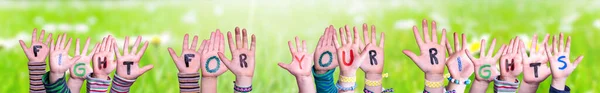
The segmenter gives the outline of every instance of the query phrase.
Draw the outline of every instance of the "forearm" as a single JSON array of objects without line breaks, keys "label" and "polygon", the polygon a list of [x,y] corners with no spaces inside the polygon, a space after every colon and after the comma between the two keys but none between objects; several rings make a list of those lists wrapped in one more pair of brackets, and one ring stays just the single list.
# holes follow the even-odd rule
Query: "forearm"
[{"label": "forearm", "polygon": [[198,83],[200,75],[199,73],[178,73],[179,84],[180,88],[180,92],[184,93],[187,92],[200,92],[199,84]]},{"label": "forearm", "polygon": [[106,93],[111,83],[111,79],[107,76],[103,78],[93,77],[91,77],[95,74],[89,74],[91,75],[86,75],[87,83],[87,88],[86,88],[88,93]]},{"label": "forearm", "polygon": [[204,93],[217,93],[216,87],[217,85],[217,77],[202,77],[201,84],[201,92]]},{"label": "forearm", "polygon": [[29,79],[30,89],[29,87],[30,93],[44,93],[46,92],[45,89],[42,79],[43,76],[46,72],[46,63],[42,61],[43,62],[30,62],[28,63],[29,75]]},{"label": "forearm", "polygon": [[112,82],[113,85],[111,87],[111,93],[128,93],[130,89],[130,88],[135,81],[135,79],[131,80],[127,79],[121,77],[116,74],[115,74],[113,78],[114,78]]},{"label": "forearm", "polygon": [[[425,91],[432,93],[440,93],[444,92],[443,83],[443,75],[441,74],[425,74],[425,77],[426,83],[428,82],[439,83],[437,84],[442,83],[438,86],[427,86],[427,84],[425,86]],[[437,85],[436,83],[435,85]]]},{"label": "forearm", "polygon": [[475,80],[472,85],[470,89],[470,93],[484,93],[486,92],[490,82],[487,81],[483,81]]},{"label": "forearm", "polygon": [[42,80],[43,83],[47,93],[69,93],[70,91],[67,86],[66,83],[64,76],[61,76],[63,77],[57,79],[55,82],[51,83],[50,82],[49,73],[51,72],[47,72],[47,73],[43,75]]},{"label": "forearm", "polygon": [[247,93],[252,91],[252,81],[253,77],[249,76],[237,76],[236,74],[236,81],[233,83],[235,83],[234,90],[235,93]]},{"label": "forearm", "polygon": [[522,83],[521,82],[520,87],[518,91],[518,93],[535,93],[537,90],[539,86],[539,83]]},{"label": "forearm", "polygon": [[375,93],[381,93],[383,91],[382,88],[382,81],[381,83],[382,78],[381,73],[365,73],[365,88],[366,90],[364,91],[367,91]]},{"label": "forearm", "polygon": [[323,71],[319,71],[313,68],[313,73],[312,73],[315,80],[316,90],[319,93],[337,93],[337,89],[334,82],[333,73],[335,72],[335,68],[324,72]]},{"label": "forearm", "polygon": [[559,90],[565,90],[566,84],[565,86],[566,78],[565,79],[555,78],[557,79],[553,78],[552,81],[551,86]]},{"label": "forearm", "polygon": [[316,91],[313,79],[311,76],[296,76],[296,80],[298,85],[299,92],[302,93],[316,93]]},{"label": "forearm", "polygon": [[69,87],[70,91],[75,92],[79,92],[83,84],[84,79],[82,79],[70,77],[68,81],[67,82],[67,86]]}]

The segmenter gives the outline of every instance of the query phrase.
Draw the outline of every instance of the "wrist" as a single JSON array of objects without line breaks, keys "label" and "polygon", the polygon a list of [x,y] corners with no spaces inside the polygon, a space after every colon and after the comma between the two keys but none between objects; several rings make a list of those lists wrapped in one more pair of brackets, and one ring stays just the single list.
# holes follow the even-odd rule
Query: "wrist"
[{"label": "wrist", "polygon": [[252,81],[253,77],[245,76],[236,76],[236,78],[235,85],[238,86],[250,86],[252,85]]},{"label": "wrist", "polygon": [[92,78],[97,78],[101,79],[106,80],[108,79],[108,75],[96,74],[92,74]]},{"label": "wrist", "polygon": [[435,82],[439,82],[437,81],[442,82],[444,79],[443,74],[425,74],[425,80]]},{"label": "wrist", "polygon": [[552,81],[551,86],[559,90],[564,90],[565,86],[566,78],[553,78]]},{"label": "wrist", "polygon": [[356,71],[348,71],[350,72],[341,70],[340,73],[340,75],[347,76],[352,76],[352,77],[356,76]]},{"label": "wrist", "polygon": [[500,80],[510,82],[517,82],[517,81],[516,77],[508,76],[502,76],[501,75]]},{"label": "wrist", "polygon": [[59,78],[63,78],[64,74],[64,73],[50,72],[50,76],[49,74],[50,78],[50,83],[52,83],[56,82]]}]

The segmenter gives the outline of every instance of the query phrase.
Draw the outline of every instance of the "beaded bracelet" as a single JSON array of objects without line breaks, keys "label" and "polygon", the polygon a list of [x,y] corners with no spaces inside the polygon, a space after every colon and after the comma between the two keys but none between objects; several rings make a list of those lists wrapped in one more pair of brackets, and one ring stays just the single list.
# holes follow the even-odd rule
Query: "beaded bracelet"
[{"label": "beaded bracelet", "polygon": [[356,82],[356,77],[348,77],[340,75],[339,81],[340,80],[342,82],[348,82],[353,83],[351,82]]},{"label": "beaded bracelet", "polygon": [[252,90],[252,85],[251,85],[247,87],[242,87],[235,85],[236,82],[234,80],[233,84],[234,83],[234,90],[237,92],[251,92]]},{"label": "beaded bracelet", "polygon": [[447,79],[452,83],[458,84],[462,84],[461,83],[467,85],[471,83],[471,80],[469,79],[467,79],[463,82],[465,83],[461,82],[460,81],[460,80],[452,78],[453,77],[448,77]]},{"label": "beaded bracelet", "polygon": [[341,86],[339,82],[336,84],[337,89],[343,91],[351,91],[355,90],[355,89],[357,85],[355,82],[354,85],[350,87],[345,87]]},{"label": "beaded bracelet", "polygon": [[365,78],[365,82],[366,86],[379,86],[383,83],[382,82],[381,80],[373,81],[366,79]]}]

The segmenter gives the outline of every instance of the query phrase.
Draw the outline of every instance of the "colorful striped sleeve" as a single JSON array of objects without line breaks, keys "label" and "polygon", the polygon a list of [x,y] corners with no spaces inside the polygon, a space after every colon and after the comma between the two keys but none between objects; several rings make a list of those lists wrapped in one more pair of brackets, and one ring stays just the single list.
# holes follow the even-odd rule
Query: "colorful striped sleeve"
[{"label": "colorful striped sleeve", "polygon": [[497,78],[494,81],[494,89],[495,93],[516,93],[517,90],[520,82],[519,82],[518,78],[516,82],[508,81],[502,81]]},{"label": "colorful striped sleeve", "polygon": [[30,85],[30,93],[45,93],[46,91],[44,85],[43,81],[42,83],[42,78],[43,76],[46,72],[46,63],[44,62],[28,62],[29,75]]},{"label": "colorful striped sleeve", "polygon": [[333,73],[335,72],[335,68],[330,70],[323,74],[319,74],[315,73],[314,65],[312,71],[314,79],[314,80],[316,87],[317,93],[338,93],[338,90],[334,83]]},{"label": "colorful striped sleeve", "polygon": [[113,84],[111,87],[111,91],[109,92],[114,93],[129,93],[130,88],[135,81],[135,79],[133,80],[129,80],[121,77],[115,74],[114,77],[113,82],[112,80]]},{"label": "colorful striped sleeve", "polygon": [[109,77],[108,76],[108,80],[106,80],[98,78],[92,78],[93,73],[91,74],[90,74],[86,76],[87,82],[87,88],[86,88],[88,93],[106,93],[108,89],[108,88],[110,85],[111,78]]},{"label": "colorful striped sleeve", "polygon": [[42,81],[46,90],[47,93],[70,93],[70,90],[69,90],[67,85],[66,84],[65,76],[63,74],[63,77],[58,79],[57,81],[51,84],[50,83],[49,76],[49,72],[45,72],[47,73],[42,76]]},{"label": "colorful striped sleeve", "polygon": [[196,93],[200,92],[199,83],[198,85],[199,77],[200,77],[199,73],[178,73],[179,84],[180,90],[181,93]]}]

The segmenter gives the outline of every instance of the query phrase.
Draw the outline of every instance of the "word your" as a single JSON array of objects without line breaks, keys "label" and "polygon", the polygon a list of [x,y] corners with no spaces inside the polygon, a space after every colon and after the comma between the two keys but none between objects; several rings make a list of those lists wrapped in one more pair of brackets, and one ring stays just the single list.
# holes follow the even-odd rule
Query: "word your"
[{"label": "word your", "polygon": [[350,54],[349,52],[350,57],[350,61],[348,62],[346,62],[345,57],[345,51],[342,51],[342,60],[344,65],[348,66],[352,65],[352,64],[354,61],[354,56],[353,52],[354,54],[353,50],[350,50]]},{"label": "word your", "polygon": [[[319,58],[319,66],[323,67],[327,67],[327,66],[331,65],[331,64],[333,60],[333,56],[331,52],[330,51],[326,51],[322,53]],[[329,55],[329,59],[330,59],[327,63],[323,64],[322,61],[324,55]]]},{"label": "word your", "polygon": [[[76,76],[81,77],[83,77],[84,76],[86,72],[85,63],[82,63],[80,62],[74,65],[74,69],[76,69],[76,71],[74,71]],[[80,72],[82,73],[79,73]]]},{"label": "word your", "polygon": [[39,49],[43,47],[40,45],[34,45],[33,48],[33,52],[35,57],[39,56],[38,55],[39,50],[40,51]]},{"label": "word your", "polygon": [[438,54],[438,50],[435,48],[431,48],[430,50],[429,48],[430,60],[430,61],[432,65],[435,64],[439,64],[438,59],[436,56]]},{"label": "word your", "polygon": [[530,67],[533,67],[534,68],[534,72],[535,78],[538,78],[538,67],[542,64],[540,63],[532,63],[531,62]]},{"label": "word your", "polygon": [[195,56],[195,54],[185,54],[184,57],[185,66],[188,67],[189,67],[189,63]]},{"label": "word your", "polygon": [[[492,72],[488,69],[485,68],[489,68],[492,67],[488,64],[485,64],[481,66],[480,67],[478,71],[480,74],[479,75],[480,77],[485,79],[489,79],[492,73],[490,73]],[[482,70],[485,69],[486,69],[487,70]],[[483,74],[486,73],[488,74]]]},{"label": "word your", "polygon": [[303,57],[299,58],[297,56],[293,56],[295,57],[293,58],[299,62],[299,66],[301,70],[302,68],[302,64],[301,66],[302,61],[305,56],[306,55],[302,55],[302,56]]},{"label": "word your", "polygon": [[371,50],[369,51],[370,59],[370,64],[373,65],[377,65],[378,63],[377,64],[377,59],[375,57],[377,54],[375,50]]},{"label": "word your", "polygon": [[246,54],[241,54],[239,55],[240,59],[240,66],[243,68],[247,68],[248,66],[247,62],[246,61],[247,57]]},{"label": "word your", "polygon": [[560,56],[557,60],[562,63],[563,63],[563,66],[558,68],[561,70],[563,70],[567,67],[567,63],[562,59],[566,58],[566,56]]},{"label": "word your", "polygon": [[130,75],[131,68],[131,64],[132,66],[134,62],[132,61],[124,61],[123,64],[124,65],[128,66],[127,67],[127,75]]},{"label": "word your", "polygon": [[[220,67],[220,59],[215,56],[210,57],[208,60],[207,60],[205,64],[205,69],[206,67],[207,72],[211,73],[215,73]],[[215,68],[214,69],[210,69],[209,66],[209,64],[211,60],[216,60],[217,64]]]}]

